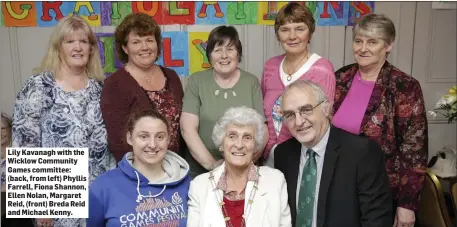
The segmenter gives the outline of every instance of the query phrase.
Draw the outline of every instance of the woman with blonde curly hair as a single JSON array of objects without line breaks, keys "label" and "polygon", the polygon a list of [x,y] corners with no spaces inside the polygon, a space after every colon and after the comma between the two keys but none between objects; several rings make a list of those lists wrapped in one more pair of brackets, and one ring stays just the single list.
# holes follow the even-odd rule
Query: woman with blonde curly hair
[{"label": "woman with blonde curly hair", "polygon": [[[99,55],[96,37],[89,25],[81,18],[77,16],[72,16],[61,19],[53,31],[50,40],[48,51],[40,66],[36,68],[33,76],[25,82],[25,84],[17,96],[14,108],[12,131],[12,147],[83,147],[89,149],[89,181],[91,182],[100,174],[115,167],[115,162],[107,148],[107,135],[100,108],[100,98],[102,87],[101,83],[104,77]],[[67,226],[76,227],[84,225],[84,219],[37,219],[37,226]]]}]

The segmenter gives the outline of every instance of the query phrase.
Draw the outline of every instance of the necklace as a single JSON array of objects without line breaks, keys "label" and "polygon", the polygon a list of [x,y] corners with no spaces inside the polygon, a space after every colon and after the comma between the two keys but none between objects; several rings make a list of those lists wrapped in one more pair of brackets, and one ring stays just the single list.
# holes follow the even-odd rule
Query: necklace
[{"label": "necklace", "polygon": [[[211,181],[213,187],[213,191],[215,192],[217,200],[218,200],[218,205],[221,206],[222,212],[224,217],[224,221],[225,221],[228,227],[233,227],[233,225],[225,207],[225,203],[223,200],[223,195],[221,196],[219,192],[216,188],[216,183],[214,179],[214,171],[211,171],[210,174],[209,178]],[[254,198],[258,188],[258,181],[257,179],[254,183],[253,188],[249,196],[248,202],[243,214],[242,219],[241,227],[246,227],[246,218],[249,216],[252,204],[254,202]],[[259,168],[259,167],[256,167],[257,174],[260,179]]]},{"label": "necklace", "polygon": [[[131,67],[128,63],[127,63],[125,67],[126,71],[130,73],[131,74],[132,74]],[[147,81],[149,84],[151,81],[151,79],[146,76],[143,76],[143,79]],[[152,65],[153,69],[151,73],[151,75],[153,75],[155,71],[156,68],[154,64],[153,67]]]},{"label": "necklace", "polygon": [[296,72],[297,68],[300,64],[300,62],[301,64],[303,60],[306,56],[307,61],[309,57],[308,56],[308,52],[306,52],[306,53],[303,57],[297,64],[294,68],[292,72],[289,74],[287,74],[287,81],[291,81],[292,77],[292,74]]}]

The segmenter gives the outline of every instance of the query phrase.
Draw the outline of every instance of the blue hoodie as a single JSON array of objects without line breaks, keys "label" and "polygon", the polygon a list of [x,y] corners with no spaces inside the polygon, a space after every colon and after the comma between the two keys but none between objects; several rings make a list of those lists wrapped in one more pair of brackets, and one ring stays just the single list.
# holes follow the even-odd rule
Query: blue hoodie
[{"label": "blue hoodie", "polygon": [[188,163],[174,152],[167,151],[162,166],[168,177],[153,183],[149,182],[147,178],[139,172],[132,166],[133,156],[132,152],[127,153],[119,163],[118,168],[106,172],[98,177],[89,187],[89,217],[87,220],[87,227],[139,227],[146,226],[150,227],[159,226],[175,226],[182,227],[186,226],[188,211],[188,193],[190,182]]}]

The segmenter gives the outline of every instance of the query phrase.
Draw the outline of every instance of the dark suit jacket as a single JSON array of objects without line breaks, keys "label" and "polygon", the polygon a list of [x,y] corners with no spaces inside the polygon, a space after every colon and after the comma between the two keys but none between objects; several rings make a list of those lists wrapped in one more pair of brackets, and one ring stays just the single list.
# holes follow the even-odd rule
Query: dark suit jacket
[{"label": "dark suit jacket", "polygon": [[[381,227],[388,227],[393,225],[393,210],[392,199],[382,150],[377,143],[365,137],[355,135],[332,126],[330,132],[326,149],[320,183],[317,210],[317,227],[356,227],[360,226]],[[295,226],[296,214],[296,192],[299,170],[301,144],[294,137],[275,147],[275,168],[279,169],[285,176],[287,182],[288,194],[293,226]]]}]

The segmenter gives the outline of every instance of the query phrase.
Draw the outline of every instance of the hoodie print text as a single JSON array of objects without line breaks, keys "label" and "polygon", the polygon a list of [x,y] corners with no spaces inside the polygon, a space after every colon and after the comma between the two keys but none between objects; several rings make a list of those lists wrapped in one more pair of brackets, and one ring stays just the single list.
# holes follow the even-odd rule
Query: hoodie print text
[{"label": "hoodie print text", "polygon": [[147,198],[142,200],[136,208],[134,213],[132,213],[120,216],[121,227],[172,227],[179,226],[180,221],[187,218],[187,201],[183,201],[182,197],[178,194],[180,193],[176,191],[168,201],[165,197],[159,198]]}]

